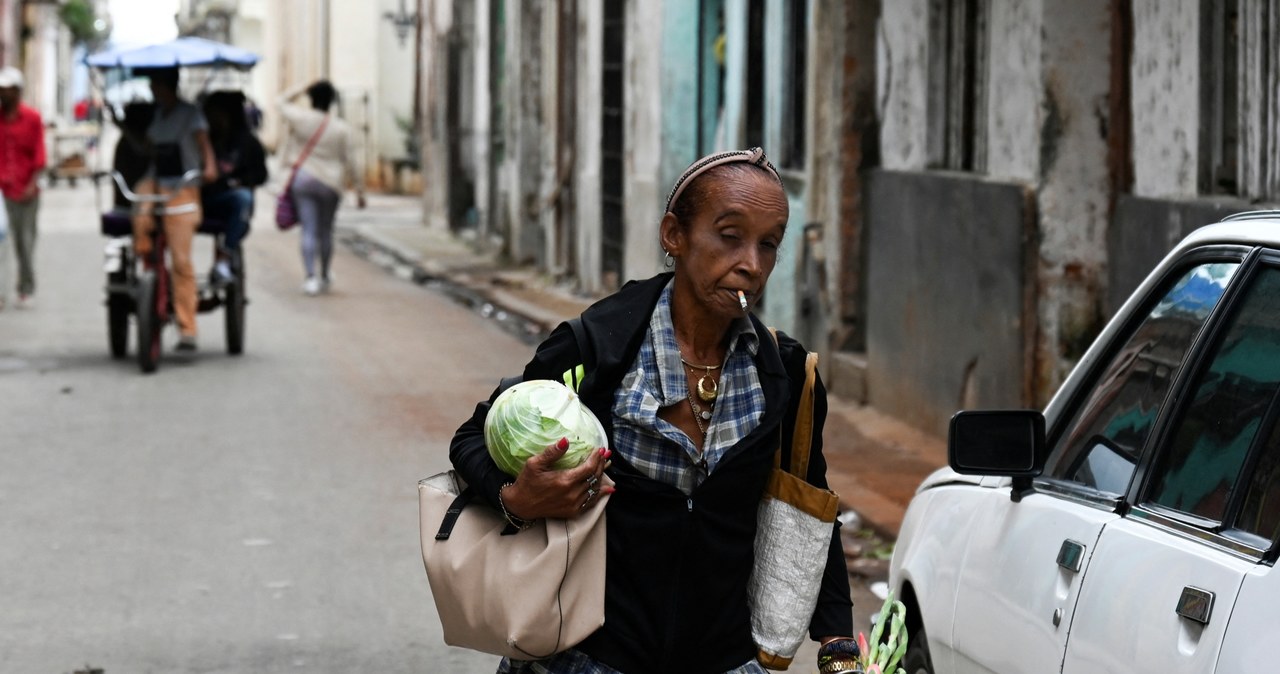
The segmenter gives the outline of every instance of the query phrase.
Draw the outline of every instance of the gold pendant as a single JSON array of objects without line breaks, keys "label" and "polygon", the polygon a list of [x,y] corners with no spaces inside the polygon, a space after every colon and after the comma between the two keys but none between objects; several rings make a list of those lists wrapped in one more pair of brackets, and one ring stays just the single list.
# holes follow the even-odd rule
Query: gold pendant
[{"label": "gold pendant", "polygon": [[[697,392],[700,399],[709,402],[714,401],[718,395],[718,385],[715,380],[710,378],[709,375],[704,375],[697,381]],[[710,379],[711,385],[709,390],[704,387],[704,381]]]}]

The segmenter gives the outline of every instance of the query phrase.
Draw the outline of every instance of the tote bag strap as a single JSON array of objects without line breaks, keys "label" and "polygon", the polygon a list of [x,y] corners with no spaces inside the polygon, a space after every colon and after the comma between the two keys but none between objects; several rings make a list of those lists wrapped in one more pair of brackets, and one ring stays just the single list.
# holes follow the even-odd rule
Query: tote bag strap
[{"label": "tote bag strap", "polygon": [[[818,354],[814,352],[807,352],[805,363],[805,379],[798,403],[792,439],[788,472],[803,480],[807,479],[809,460],[812,447],[812,438],[814,423],[814,412],[816,373]],[[781,444],[774,457],[774,468],[781,468],[782,449]],[[776,347],[778,344],[777,329],[770,326],[769,331]]]},{"label": "tote bag strap", "polygon": [[286,185],[286,192],[293,183],[296,177],[297,172],[308,157],[314,148],[327,126],[330,117],[327,113],[323,118],[321,124],[310,138],[293,164],[288,182]]}]

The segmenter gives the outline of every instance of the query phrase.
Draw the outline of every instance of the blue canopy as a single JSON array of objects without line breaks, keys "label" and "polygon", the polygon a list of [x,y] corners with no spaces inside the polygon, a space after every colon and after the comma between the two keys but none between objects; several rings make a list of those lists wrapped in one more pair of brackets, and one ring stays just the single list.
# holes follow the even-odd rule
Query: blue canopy
[{"label": "blue canopy", "polygon": [[102,69],[123,68],[146,68],[200,66],[229,66],[246,71],[258,62],[259,56],[247,50],[198,37],[181,37],[169,42],[141,47],[111,49],[88,56],[85,61],[89,66]]}]

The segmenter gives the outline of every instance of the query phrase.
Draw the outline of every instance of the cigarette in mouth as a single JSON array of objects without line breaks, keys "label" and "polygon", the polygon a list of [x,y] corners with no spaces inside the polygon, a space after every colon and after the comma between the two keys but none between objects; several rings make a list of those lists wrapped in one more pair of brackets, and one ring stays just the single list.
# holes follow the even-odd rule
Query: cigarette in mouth
[{"label": "cigarette in mouth", "polygon": [[738,297],[741,307],[744,312],[748,310],[748,305],[746,297],[743,291],[738,291]]}]

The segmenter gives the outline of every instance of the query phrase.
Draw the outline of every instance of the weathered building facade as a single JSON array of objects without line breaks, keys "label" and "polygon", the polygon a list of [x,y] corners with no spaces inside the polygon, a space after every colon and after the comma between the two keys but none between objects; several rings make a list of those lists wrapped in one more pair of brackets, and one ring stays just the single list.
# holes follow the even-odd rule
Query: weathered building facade
[{"label": "weathered building facade", "polygon": [[791,206],[790,234],[761,311],[763,318],[823,352],[829,386],[936,432],[958,407],[1042,405],[1122,299],[1180,235],[1223,214],[1280,198],[1279,8],[1273,0],[717,0],[546,0],[454,0],[436,4],[424,41],[423,107],[431,129],[424,145],[429,219],[436,225],[466,231],[592,296],[661,268],[656,232],[668,186],[688,162],[713,150],[763,145],[783,175]]}]

